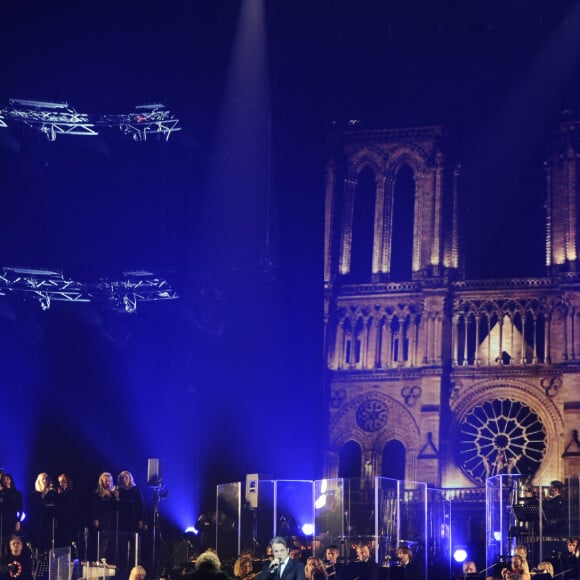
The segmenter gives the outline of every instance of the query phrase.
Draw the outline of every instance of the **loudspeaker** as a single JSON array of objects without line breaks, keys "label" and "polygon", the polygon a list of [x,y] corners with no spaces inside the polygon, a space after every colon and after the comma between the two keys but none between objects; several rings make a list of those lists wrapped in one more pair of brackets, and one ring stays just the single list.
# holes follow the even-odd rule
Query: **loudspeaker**
[{"label": "loudspeaker", "polygon": [[260,478],[258,474],[247,474],[246,478],[245,499],[248,505],[252,509],[258,509],[258,483]]},{"label": "loudspeaker", "polygon": [[158,458],[154,459],[148,459],[147,478],[147,485],[151,487],[158,487],[162,485],[161,459]]}]

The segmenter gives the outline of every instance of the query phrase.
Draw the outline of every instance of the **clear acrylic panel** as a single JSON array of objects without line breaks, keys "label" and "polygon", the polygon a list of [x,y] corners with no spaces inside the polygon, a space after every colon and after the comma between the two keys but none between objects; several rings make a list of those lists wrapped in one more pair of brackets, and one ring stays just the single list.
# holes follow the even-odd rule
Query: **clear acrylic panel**
[{"label": "clear acrylic panel", "polygon": [[511,507],[517,503],[518,492],[521,486],[520,482],[521,476],[500,474],[486,479],[486,567],[501,568],[513,549],[513,530],[516,525],[515,511]]},{"label": "clear acrylic panel", "polygon": [[312,480],[276,480],[276,513],[275,534],[281,536],[290,538],[295,546],[299,545],[304,549],[310,550],[311,548],[314,531],[313,484]]},{"label": "clear acrylic panel", "polygon": [[452,547],[451,543],[452,519],[451,501],[447,497],[444,489],[428,489],[427,490],[427,558],[429,570],[436,577],[451,577],[452,569]]},{"label": "clear acrylic panel", "polygon": [[[241,548],[239,553],[249,551],[257,558],[265,556],[267,547],[274,534],[275,510],[275,481],[268,479],[259,479],[257,482],[257,498],[254,500],[257,507],[253,508],[249,503],[244,501],[242,505],[240,527]],[[245,497],[247,497],[247,489],[244,489]]]},{"label": "clear acrylic panel", "polygon": [[341,559],[345,559],[347,555],[345,533],[344,480],[340,478],[318,480],[314,482],[314,504],[315,543],[313,553],[319,557],[323,557],[328,546],[335,545],[339,547],[341,554]]},{"label": "clear acrylic panel", "polygon": [[217,486],[216,508],[216,549],[222,560],[235,559],[240,551],[240,535],[241,495],[242,487],[241,482],[233,482],[235,483],[222,484]]},{"label": "clear acrylic panel", "polygon": [[65,547],[63,548],[57,548],[49,551],[49,580],[71,580],[73,570],[71,560],[71,547]]}]

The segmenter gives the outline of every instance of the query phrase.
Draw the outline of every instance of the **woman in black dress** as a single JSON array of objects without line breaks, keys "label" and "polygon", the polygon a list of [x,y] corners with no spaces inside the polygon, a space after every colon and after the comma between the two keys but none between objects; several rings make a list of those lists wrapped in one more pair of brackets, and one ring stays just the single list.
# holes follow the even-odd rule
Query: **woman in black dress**
[{"label": "woman in black dress", "polygon": [[23,511],[23,498],[22,494],[15,486],[13,478],[10,474],[4,473],[0,478],[0,518],[1,522],[0,533],[0,545],[4,546],[4,540],[12,534],[20,532],[21,526],[20,517]]},{"label": "woman in black dress", "polygon": [[128,471],[122,471],[118,476],[117,480],[119,492],[119,530],[122,532],[130,532],[134,533],[144,529],[144,511],[142,494],[140,490],[136,485],[132,474]]},{"label": "woman in black dress", "polygon": [[52,548],[55,541],[55,537],[57,522],[56,517],[57,499],[57,495],[50,477],[46,472],[38,474],[35,483],[35,490],[32,496],[30,529],[32,532],[32,542],[35,547],[42,552],[47,551]]},{"label": "woman in black dress", "polygon": [[113,476],[108,472],[104,472],[100,474],[97,487],[92,497],[91,506],[91,518],[97,546],[96,553],[98,559],[104,558],[110,563],[114,563],[114,537],[118,526],[117,521],[119,498],[119,490],[113,484]]}]

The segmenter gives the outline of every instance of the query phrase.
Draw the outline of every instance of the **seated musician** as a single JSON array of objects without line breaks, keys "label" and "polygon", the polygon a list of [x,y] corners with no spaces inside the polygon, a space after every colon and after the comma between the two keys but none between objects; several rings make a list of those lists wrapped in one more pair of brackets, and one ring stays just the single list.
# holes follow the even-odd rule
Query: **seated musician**
[{"label": "seated musician", "polygon": [[524,562],[522,557],[516,554],[513,555],[511,562],[511,575],[510,577],[514,580],[531,580],[530,573],[525,571],[524,566]]},{"label": "seated musician", "polygon": [[542,561],[536,566],[537,573],[541,575],[541,580],[551,580],[554,576],[554,567],[552,563],[547,561]]},{"label": "seated musician", "polygon": [[376,562],[371,558],[369,545],[361,543],[356,547],[357,557],[357,561],[349,565],[349,575],[352,580],[378,580],[379,576],[380,568]]},{"label": "seated musician", "polygon": [[397,558],[398,558],[403,572],[402,577],[406,580],[421,580],[423,575],[419,567],[413,558],[413,554],[411,548],[404,546],[406,547],[399,547],[396,552]]},{"label": "seated musician", "polygon": [[342,580],[344,573],[344,565],[339,562],[340,551],[337,545],[332,544],[327,547],[325,553],[325,565],[329,580]]},{"label": "seated musician", "polygon": [[530,574],[530,570],[529,565],[527,559],[527,550],[526,546],[522,545],[517,545],[514,551],[514,555],[520,556],[522,563],[522,567],[525,573]]},{"label": "seated musician", "polygon": [[567,571],[565,575],[566,579],[576,579],[580,578],[580,538],[575,537],[571,537],[566,541],[567,553],[563,558],[562,565],[563,569]]},{"label": "seated musician", "polygon": [[305,580],[328,580],[328,576],[326,568],[323,562],[319,557],[312,556],[307,559],[305,566]]},{"label": "seated musician", "polygon": [[256,575],[253,570],[253,564],[252,560],[250,556],[246,554],[238,557],[234,564],[233,569],[233,573],[234,577],[243,580],[252,580]]}]

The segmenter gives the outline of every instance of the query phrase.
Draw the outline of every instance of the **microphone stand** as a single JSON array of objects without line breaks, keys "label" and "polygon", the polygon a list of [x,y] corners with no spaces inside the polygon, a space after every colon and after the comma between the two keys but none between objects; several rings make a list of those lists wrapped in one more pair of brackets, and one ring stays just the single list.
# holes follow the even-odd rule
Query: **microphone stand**
[{"label": "microphone stand", "polygon": [[152,533],[152,562],[153,577],[156,578],[156,552],[157,532],[159,513],[160,492],[160,488],[158,487],[153,489],[153,510]]}]

